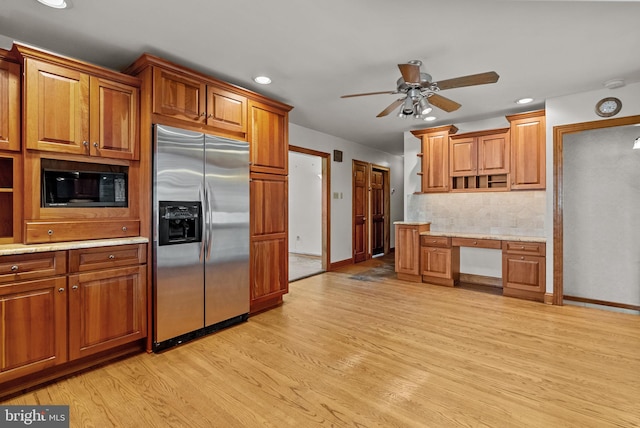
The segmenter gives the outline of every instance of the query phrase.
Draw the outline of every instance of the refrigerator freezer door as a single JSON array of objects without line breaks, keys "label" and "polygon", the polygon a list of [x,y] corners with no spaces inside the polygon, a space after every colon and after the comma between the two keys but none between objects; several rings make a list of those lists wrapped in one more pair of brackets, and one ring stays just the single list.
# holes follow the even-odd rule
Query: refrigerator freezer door
[{"label": "refrigerator freezer door", "polygon": [[[176,245],[158,246],[159,221],[158,216],[159,201],[203,201],[204,134],[164,126],[156,125],[155,130],[154,163],[154,194],[153,198],[154,216],[154,236],[153,240],[155,272],[154,279],[154,341],[158,343],[204,327],[204,308],[202,303],[204,299],[203,242],[195,242]],[[206,233],[202,233],[204,241]]]},{"label": "refrigerator freezer door", "polygon": [[205,187],[207,204],[206,227],[209,233],[208,248],[205,264],[205,326],[209,326],[249,312],[249,148],[248,143],[205,135]]}]

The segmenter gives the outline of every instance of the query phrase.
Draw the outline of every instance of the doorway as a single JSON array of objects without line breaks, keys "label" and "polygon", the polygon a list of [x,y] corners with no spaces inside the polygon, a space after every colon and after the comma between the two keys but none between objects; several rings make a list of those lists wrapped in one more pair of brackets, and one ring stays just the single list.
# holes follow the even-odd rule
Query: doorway
[{"label": "doorway", "polygon": [[371,258],[386,255],[390,250],[390,169],[385,167],[361,161],[353,160],[353,196],[352,223],[353,237],[352,241],[353,255],[353,262],[358,263]]},{"label": "doorway", "polygon": [[289,145],[289,234],[288,238],[289,254],[289,283],[301,279],[327,271],[330,258],[329,228],[330,196],[330,154],[309,149]]}]

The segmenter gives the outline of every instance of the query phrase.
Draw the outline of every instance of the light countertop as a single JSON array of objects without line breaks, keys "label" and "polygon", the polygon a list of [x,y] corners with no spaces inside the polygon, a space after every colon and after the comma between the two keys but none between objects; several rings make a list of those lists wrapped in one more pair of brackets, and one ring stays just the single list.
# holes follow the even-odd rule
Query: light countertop
[{"label": "light countertop", "polygon": [[417,225],[415,226],[424,225],[430,225],[431,223],[432,222],[408,221],[397,221],[392,224],[397,225]]},{"label": "light countertop", "polygon": [[545,237],[522,236],[512,235],[495,235],[482,233],[478,234],[468,233],[446,232],[427,231],[425,232],[421,232],[420,235],[431,236],[442,236],[459,238],[480,239],[485,239],[505,241],[530,242],[543,243],[547,242]]},{"label": "light countertop", "polygon": [[76,249],[111,246],[133,244],[141,244],[150,242],[147,237],[133,237],[129,238],[104,239],[96,240],[75,241],[55,243],[29,244],[12,244],[0,245],[0,256],[7,255],[14,255],[23,254]]}]

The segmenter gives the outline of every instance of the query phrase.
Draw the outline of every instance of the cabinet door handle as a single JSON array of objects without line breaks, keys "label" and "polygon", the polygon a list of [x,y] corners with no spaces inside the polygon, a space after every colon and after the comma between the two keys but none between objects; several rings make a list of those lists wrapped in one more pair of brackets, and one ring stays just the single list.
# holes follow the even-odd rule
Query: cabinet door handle
[{"label": "cabinet door handle", "polygon": [[19,270],[19,266],[18,265],[14,265],[10,267],[11,271],[15,272]]},{"label": "cabinet door handle", "polygon": [[123,226],[122,229],[123,232],[126,232],[127,231],[127,227],[125,226]]},{"label": "cabinet door handle", "polygon": [[50,236],[54,234],[54,231],[50,229],[49,229],[47,233],[48,233],[49,237]]},{"label": "cabinet door handle", "polygon": [[115,255],[111,254],[107,257],[111,260],[114,260],[115,259]]},{"label": "cabinet door handle", "polygon": [[77,285],[76,285],[72,286],[73,291],[74,290],[76,290],[80,287]]},{"label": "cabinet door handle", "polygon": [[61,288],[58,289],[58,292],[61,293],[65,291],[65,289],[61,287]]}]

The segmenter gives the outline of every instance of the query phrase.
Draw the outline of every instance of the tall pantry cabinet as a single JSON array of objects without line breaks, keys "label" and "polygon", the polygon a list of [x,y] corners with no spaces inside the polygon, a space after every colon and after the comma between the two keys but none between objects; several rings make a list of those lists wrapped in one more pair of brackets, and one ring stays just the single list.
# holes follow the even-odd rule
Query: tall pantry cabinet
[{"label": "tall pantry cabinet", "polygon": [[[142,79],[141,140],[151,142],[152,124],[164,124],[248,142],[250,147],[250,297],[250,312],[255,313],[272,307],[282,302],[282,296],[288,292],[288,179],[288,113],[292,107],[243,88],[224,82],[150,54],[144,54],[125,71]],[[148,182],[148,187],[151,192],[152,183]],[[147,165],[150,177],[151,165]]]}]

